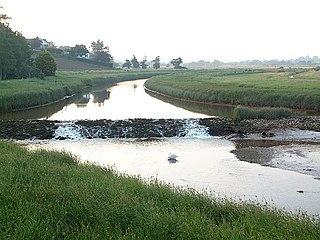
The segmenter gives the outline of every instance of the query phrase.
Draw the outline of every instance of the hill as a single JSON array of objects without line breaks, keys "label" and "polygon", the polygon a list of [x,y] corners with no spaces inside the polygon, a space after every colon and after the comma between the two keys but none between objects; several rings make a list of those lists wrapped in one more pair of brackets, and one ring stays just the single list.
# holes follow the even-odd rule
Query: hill
[{"label": "hill", "polygon": [[89,60],[83,59],[76,59],[68,56],[58,55],[54,55],[54,58],[57,64],[57,69],[61,71],[76,71],[95,70],[106,70],[111,68],[107,66],[106,66],[101,63],[97,63]]}]

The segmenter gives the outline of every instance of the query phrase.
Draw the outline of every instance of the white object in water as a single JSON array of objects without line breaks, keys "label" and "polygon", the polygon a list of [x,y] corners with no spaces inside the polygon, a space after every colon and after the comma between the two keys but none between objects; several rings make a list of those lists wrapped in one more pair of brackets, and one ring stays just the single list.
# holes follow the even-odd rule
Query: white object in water
[{"label": "white object in water", "polygon": [[169,160],[177,160],[175,159],[179,156],[173,153],[170,153],[168,157]]}]

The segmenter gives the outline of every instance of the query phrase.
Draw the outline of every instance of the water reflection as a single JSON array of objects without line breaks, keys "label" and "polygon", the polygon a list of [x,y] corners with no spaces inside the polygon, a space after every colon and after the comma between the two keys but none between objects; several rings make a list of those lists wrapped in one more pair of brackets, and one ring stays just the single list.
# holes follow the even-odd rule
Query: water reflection
[{"label": "water reflection", "polygon": [[208,115],[197,113],[177,107],[152,97],[145,93],[143,85],[146,80],[140,80],[121,82],[114,86],[101,89],[98,91],[93,91],[86,95],[83,95],[83,98],[80,103],[69,104],[60,111],[53,114],[48,118],[51,120],[79,120],[88,119],[90,120],[105,119],[117,120],[135,118],[152,118],[156,119],[167,118],[201,118],[208,117]]},{"label": "water reflection", "polygon": [[232,106],[226,106],[210,104],[205,104],[193,102],[189,102],[171,98],[166,97],[156,94],[150,92],[146,92],[151,96],[157,98],[164,102],[169,103],[180,108],[190,111],[198,113],[205,114],[211,116],[213,116],[232,117],[234,108],[236,107]]}]

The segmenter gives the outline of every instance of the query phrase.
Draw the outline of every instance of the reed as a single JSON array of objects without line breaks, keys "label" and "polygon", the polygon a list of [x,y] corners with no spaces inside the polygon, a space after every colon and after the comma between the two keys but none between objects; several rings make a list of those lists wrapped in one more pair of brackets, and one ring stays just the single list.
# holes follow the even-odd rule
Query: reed
[{"label": "reed", "polygon": [[233,117],[235,120],[252,119],[278,119],[291,117],[293,114],[292,110],[285,108],[272,108],[268,107],[260,108],[252,108],[240,106],[238,106],[234,109],[233,113]]},{"label": "reed", "polygon": [[162,183],[155,179],[148,181],[133,177],[120,174],[111,169],[88,164],[80,164],[76,158],[67,153],[40,150],[31,153],[21,146],[10,142],[0,141],[0,239],[319,239],[320,233],[320,226],[319,219],[312,219],[304,214],[296,215],[262,205],[243,202],[235,203],[227,199],[216,199],[203,193],[198,193],[193,190],[185,190]]},{"label": "reed", "polygon": [[249,72],[244,71],[227,69],[218,71],[205,70],[199,71],[186,71],[180,74],[154,77],[146,82],[146,87],[152,90],[171,96],[188,100],[237,105],[254,106],[263,106],[283,108],[290,108],[320,110],[320,73],[315,71],[305,72],[294,74],[294,78],[291,78],[293,72],[286,72],[282,73],[274,72]]}]

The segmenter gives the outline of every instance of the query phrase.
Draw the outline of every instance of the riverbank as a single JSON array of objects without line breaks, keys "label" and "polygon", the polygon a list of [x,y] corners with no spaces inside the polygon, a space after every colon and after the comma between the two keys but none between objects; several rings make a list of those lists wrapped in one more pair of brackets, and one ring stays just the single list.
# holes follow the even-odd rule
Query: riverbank
[{"label": "riverbank", "polygon": [[[233,140],[251,137],[250,134],[254,134],[262,139],[271,139],[278,136],[277,140],[284,140],[278,133],[278,129],[294,129],[315,131],[320,133],[320,117],[302,117],[272,120],[264,119],[255,119],[236,121],[230,118],[223,118],[186,119],[144,119],[114,120],[70,121],[63,122],[59,121],[35,120],[0,121],[0,139],[16,139],[20,140],[29,139],[66,139],[81,138],[85,139],[100,138],[138,138],[173,137],[186,137],[191,129],[197,128],[202,131],[211,136],[221,136]],[[317,140],[310,136],[310,141]],[[295,140],[294,134],[290,140]],[[308,140],[307,136],[304,140]]]},{"label": "riverbank", "polygon": [[296,239],[300,238],[309,239],[316,239],[319,235],[319,219],[313,219],[304,215],[299,216],[266,206],[242,202],[234,203],[224,198],[216,198],[190,190],[184,190],[163,184],[156,180],[145,181],[138,178],[121,175],[112,170],[92,165],[82,165],[73,157],[65,153],[50,152],[42,150],[34,152],[30,152],[14,143],[0,141],[0,160],[1,164],[0,173],[0,213],[0,237],[14,239],[57,238],[109,238],[118,239],[122,238],[139,239],[243,239]]},{"label": "riverbank", "polygon": [[71,72],[59,72],[54,76],[43,79],[31,78],[33,79],[26,79],[8,80],[0,81],[0,86],[1,90],[0,95],[0,112],[7,112],[40,107],[64,99],[69,96],[80,93],[84,90],[98,85],[110,83],[147,78],[154,76],[168,73],[170,71],[154,71],[150,70],[142,71],[134,71],[110,70],[108,71],[93,71]]},{"label": "riverbank", "polygon": [[217,104],[242,105],[254,107],[284,107],[294,109],[315,110],[320,111],[320,72],[312,71],[301,71],[301,69],[289,69],[284,72],[279,72],[275,69],[257,70],[248,71],[245,69],[222,69],[220,70],[184,71],[178,74],[154,77],[145,83],[146,88],[153,92],[178,99],[181,99],[193,102],[204,102],[208,104]]}]

